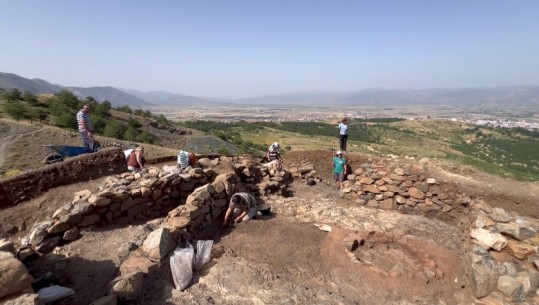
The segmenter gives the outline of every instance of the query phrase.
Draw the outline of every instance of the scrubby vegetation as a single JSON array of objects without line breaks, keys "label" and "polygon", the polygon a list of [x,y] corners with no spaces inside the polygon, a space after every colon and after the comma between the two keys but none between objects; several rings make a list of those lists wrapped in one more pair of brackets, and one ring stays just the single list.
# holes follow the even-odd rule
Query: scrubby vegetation
[{"label": "scrubby vegetation", "polygon": [[38,97],[28,92],[22,93],[16,88],[11,91],[3,92],[0,98],[4,99],[2,106],[3,112],[17,121],[22,120],[37,121],[72,130],[77,130],[76,114],[82,107],[86,103],[90,104],[92,108],[90,115],[90,119],[93,127],[96,134],[118,139],[152,144],[157,141],[156,137],[146,132],[141,130],[142,126],[136,116],[154,119],[156,121],[166,125],[173,124],[162,115],[158,116],[153,115],[150,111],[140,109],[132,110],[128,105],[120,107],[115,110],[127,113],[132,115],[127,122],[115,119],[111,119],[111,111],[113,109],[110,103],[106,100],[100,103],[91,97],[81,100],[71,92],[66,90],[60,92],[50,97]]}]

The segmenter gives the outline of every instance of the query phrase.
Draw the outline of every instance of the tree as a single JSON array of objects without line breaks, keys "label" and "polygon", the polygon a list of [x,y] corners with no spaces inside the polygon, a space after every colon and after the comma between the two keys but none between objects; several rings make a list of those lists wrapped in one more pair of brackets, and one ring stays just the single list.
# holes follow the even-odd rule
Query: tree
[{"label": "tree", "polygon": [[122,136],[122,139],[130,141],[136,141],[137,139],[137,134],[136,130],[129,126],[125,131]]},{"label": "tree", "polygon": [[132,117],[130,117],[127,123],[129,127],[136,130],[137,129],[141,127],[142,127],[142,125],[139,121]]},{"label": "tree", "polygon": [[98,103],[93,109],[93,113],[97,115],[105,117],[109,117],[110,115],[110,111],[112,108],[110,102],[109,102],[106,100],[101,103]]},{"label": "tree", "polygon": [[131,114],[133,113],[133,111],[128,105],[125,105],[116,109],[119,111],[124,112]]},{"label": "tree", "polygon": [[18,121],[22,118],[26,117],[27,115],[28,109],[25,105],[16,102],[10,101],[11,102],[7,102],[4,106],[4,111],[9,115]]},{"label": "tree", "polygon": [[14,101],[12,102],[18,101],[22,99],[22,95],[21,91],[16,88],[15,88],[11,90],[12,91],[8,93],[6,97],[8,101]]},{"label": "tree", "polygon": [[79,104],[80,102],[78,98],[71,92],[67,90],[63,90],[56,94],[55,95],[56,99],[62,104],[66,106],[71,110],[75,111],[79,110]]},{"label": "tree", "polygon": [[22,96],[22,99],[27,102],[31,105],[35,106],[38,105],[39,102],[36,96],[33,94],[27,91],[26,90]]},{"label": "tree", "polygon": [[39,120],[40,123],[44,123],[42,122],[47,119],[48,114],[47,113],[44,109],[40,108],[32,108],[30,111],[30,118],[31,120],[35,119]]},{"label": "tree", "polygon": [[71,129],[75,129],[74,130],[78,128],[76,120],[74,116],[70,113],[64,113],[60,115],[59,115],[54,122],[57,126]]},{"label": "tree", "polygon": [[118,139],[122,139],[122,137],[126,129],[125,125],[119,122],[111,120],[112,121],[109,121],[105,127],[103,132],[104,136],[105,136]]}]

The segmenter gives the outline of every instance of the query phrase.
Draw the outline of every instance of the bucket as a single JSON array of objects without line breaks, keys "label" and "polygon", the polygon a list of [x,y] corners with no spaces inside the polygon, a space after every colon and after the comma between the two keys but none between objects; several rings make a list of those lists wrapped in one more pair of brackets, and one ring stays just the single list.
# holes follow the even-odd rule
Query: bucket
[{"label": "bucket", "polygon": [[259,210],[262,215],[267,216],[271,215],[271,206],[268,204],[263,204],[259,206],[258,205]]}]

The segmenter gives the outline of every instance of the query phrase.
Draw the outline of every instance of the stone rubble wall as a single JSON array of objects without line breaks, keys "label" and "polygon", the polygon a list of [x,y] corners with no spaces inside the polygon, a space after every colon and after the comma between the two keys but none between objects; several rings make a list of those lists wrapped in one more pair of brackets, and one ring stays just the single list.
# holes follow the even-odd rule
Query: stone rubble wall
[{"label": "stone rubble wall", "polygon": [[[150,168],[141,173],[125,173],[108,177],[95,194],[88,190],[83,190],[75,193],[73,201],[66,204],[54,212],[51,218],[37,223],[33,226],[30,234],[21,240],[22,246],[30,246],[35,252],[46,253],[52,251],[58,244],[76,240],[79,236],[80,230],[96,225],[104,225],[112,223],[128,224],[136,220],[147,220],[166,216],[166,227],[176,240],[181,237],[188,238],[210,226],[216,218],[220,216],[226,207],[232,194],[236,192],[249,192],[257,196],[284,191],[288,174],[285,170],[274,176],[270,176],[266,168],[252,162],[235,158],[221,157],[221,159],[213,159],[203,158],[198,161],[197,167],[180,171],[176,166],[164,166],[163,169]],[[212,169],[222,160],[234,165],[221,174]]]},{"label": "stone rubble wall", "polygon": [[117,148],[104,149],[92,154],[86,154],[69,158],[62,162],[47,165],[37,170],[29,172],[1,181],[0,182],[0,207],[19,203],[33,198],[54,187],[96,179],[103,176],[118,174],[126,171],[127,167],[123,151]]},{"label": "stone rubble wall", "polygon": [[35,304],[41,304],[37,294],[35,294],[31,286],[33,278],[29,273],[27,269],[23,263],[17,259],[14,244],[0,226],[0,304],[4,304],[8,305],[13,304],[22,304],[26,305]]},{"label": "stone rubble wall", "polygon": [[[355,170],[353,174],[348,175],[342,189],[343,197],[353,200],[360,206],[431,215],[443,220],[455,221],[457,215],[469,215],[469,223],[456,223],[460,226],[464,224],[464,232],[468,235],[464,247],[466,252],[463,262],[468,272],[478,304],[500,304],[500,300],[518,303],[527,301],[531,304],[539,304],[539,219],[520,216],[514,213],[509,213],[500,208],[493,208],[481,200],[467,196],[456,189],[438,182],[435,178],[429,177],[427,172],[418,164],[411,164],[396,166],[382,160]],[[314,207],[307,204],[295,205],[288,203],[271,208],[284,215],[291,216],[308,221],[319,221],[328,215],[328,209]],[[352,207],[340,212],[333,211],[331,217],[335,218],[347,214],[355,214],[354,220],[339,219],[338,224],[349,229],[356,229],[365,224],[355,218],[360,218],[361,212]],[[309,179],[316,179],[316,171],[310,163],[289,168],[292,175],[308,184]],[[375,230],[381,228],[369,228]]]}]

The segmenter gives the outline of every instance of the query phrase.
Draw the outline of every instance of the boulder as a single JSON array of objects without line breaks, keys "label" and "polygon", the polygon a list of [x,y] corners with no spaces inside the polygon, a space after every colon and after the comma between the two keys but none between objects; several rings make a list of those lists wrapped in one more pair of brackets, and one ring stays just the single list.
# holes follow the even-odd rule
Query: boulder
[{"label": "boulder", "polygon": [[511,218],[510,214],[503,209],[501,208],[496,207],[494,208],[493,208],[492,212],[489,216],[495,221],[505,223],[509,222],[511,219]]},{"label": "boulder", "polygon": [[525,272],[519,272],[515,277],[516,280],[520,282],[523,286],[524,292],[524,294],[529,294],[527,293],[535,292],[539,283],[539,273],[534,271],[528,272],[523,271]]},{"label": "boulder", "polygon": [[372,185],[368,185],[364,187],[363,190],[365,192],[377,194],[381,193],[379,189],[376,186]]},{"label": "boulder", "polygon": [[499,290],[503,293],[513,301],[518,302],[523,302],[525,299],[524,289],[522,284],[517,280],[510,276],[504,275],[499,277],[497,285],[498,290]]},{"label": "boulder", "polygon": [[34,249],[37,251],[43,253],[48,253],[53,251],[55,247],[59,244],[61,240],[61,236],[53,236],[48,238],[47,238]]},{"label": "boulder", "polygon": [[0,252],[0,274],[0,298],[9,295],[16,293],[24,289],[29,288],[33,280],[32,276],[28,272],[25,266],[17,259],[10,253],[6,252]]},{"label": "boulder", "polygon": [[497,223],[496,226],[496,230],[500,233],[504,235],[509,236],[517,240],[522,240],[520,226],[514,223],[510,222],[508,223]]},{"label": "boulder", "polygon": [[507,244],[507,239],[498,233],[493,233],[485,229],[481,228],[471,229],[470,235],[471,237],[497,251],[501,251]]},{"label": "boulder", "polygon": [[481,298],[489,295],[496,286],[498,279],[498,275],[496,263],[491,259],[487,257],[482,257],[473,253],[468,253],[471,261],[471,278],[474,290],[474,296],[477,298]]},{"label": "boulder", "polygon": [[474,222],[474,226],[477,228],[482,228],[492,226],[496,224],[491,218],[484,214],[478,214]]},{"label": "boulder", "polygon": [[100,215],[98,214],[88,214],[90,215],[85,215],[82,219],[78,224],[78,225],[82,227],[91,225],[99,221],[100,219]]},{"label": "boulder", "polygon": [[141,248],[143,250],[150,260],[158,262],[165,258],[167,254],[175,248],[176,244],[170,233],[168,229],[164,228],[159,228],[148,235],[145,240]]},{"label": "boulder", "polygon": [[535,253],[536,248],[528,244],[511,240],[509,240],[507,247],[510,254],[519,259],[522,260],[526,259],[531,254]]},{"label": "boulder", "polygon": [[360,184],[362,184],[369,185],[374,183],[374,180],[372,178],[368,177],[363,177],[358,180]]},{"label": "boulder", "polygon": [[401,168],[395,168],[394,171],[394,173],[400,176],[404,176],[405,175],[405,171]]},{"label": "boulder", "polygon": [[382,201],[381,201],[379,205],[380,208],[385,209],[392,209],[393,207],[393,199],[386,199]]},{"label": "boulder", "polygon": [[144,275],[142,272],[137,271],[124,275],[120,276],[111,281],[109,285],[110,287],[110,294],[116,295],[119,299],[120,298],[124,299],[128,301],[137,299],[142,291]]},{"label": "boulder", "polygon": [[45,221],[35,224],[33,227],[33,229],[28,238],[28,242],[32,245],[36,246],[43,241],[48,234],[47,230],[49,229],[53,222],[49,221]]},{"label": "boulder", "polygon": [[39,294],[23,293],[25,294],[16,295],[5,300],[0,304],[4,305],[39,305],[43,304],[39,298]]},{"label": "boulder", "polygon": [[136,256],[130,256],[121,264],[120,269],[120,274],[125,275],[135,272],[141,272],[147,274],[152,267],[158,266],[158,264],[144,257]]}]

